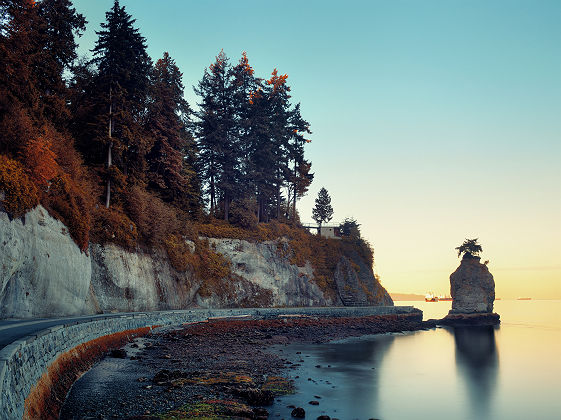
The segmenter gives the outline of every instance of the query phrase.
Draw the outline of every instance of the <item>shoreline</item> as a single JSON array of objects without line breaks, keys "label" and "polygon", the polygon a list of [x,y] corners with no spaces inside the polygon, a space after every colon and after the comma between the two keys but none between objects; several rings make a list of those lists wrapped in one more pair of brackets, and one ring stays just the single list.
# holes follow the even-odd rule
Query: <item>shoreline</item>
[{"label": "shoreline", "polygon": [[[61,418],[80,418],[99,415],[109,418],[139,419],[194,418],[208,416],[247,418],[268,418],[267,408],[280,396],[294,392],[294,385],[287,377],[288,371],[296,365],[272,349],[291,344],[319,344],[342,339],[367,335],[421,330],[435,327],[429,322],[423,322],[417,314],[402,314],[344,318],[296,317],[262,320],[215,320],[157,332],[113,352],[74,384],[61,411]],[[309,402],[302,401],[301,406],[305,407]]]}]

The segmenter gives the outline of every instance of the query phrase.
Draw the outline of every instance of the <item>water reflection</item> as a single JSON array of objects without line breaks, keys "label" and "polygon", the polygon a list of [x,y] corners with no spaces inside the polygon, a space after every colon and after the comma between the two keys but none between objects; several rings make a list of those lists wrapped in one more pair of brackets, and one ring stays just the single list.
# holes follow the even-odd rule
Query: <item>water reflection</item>
[{"label": "water reflection", "polygon": [[347,395],[345,403],[350,413],[356,412],[357,407],[364,406],[366,401],[368,402],[364,415],[371,415],[373,409],[377,411],[380,385],[379,369],[382,365],[384,357],[394,343],[395,335],[379,335],[363,341],[362,340],[333,344],[317,355],[322,364],[331,365],[334,372],[340,373],[344,391]]},{"label": "water reflection", "polygon": [[466,384],[471,408],[473,412],[473,418],[491,418],[490,405],[496,388],[499,364],[495,335],[495,327],[486,326],[484,327],[457,327],[453,329],[455,344],[456,367],[460,377],[464,379]]}]

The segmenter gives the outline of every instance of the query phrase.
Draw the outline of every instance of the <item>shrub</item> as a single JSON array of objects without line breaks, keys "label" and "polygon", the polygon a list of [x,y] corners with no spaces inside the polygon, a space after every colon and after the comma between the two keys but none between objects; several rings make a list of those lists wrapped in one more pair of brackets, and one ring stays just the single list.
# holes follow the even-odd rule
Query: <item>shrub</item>
[{"label": "shrub", "polygon": [[193,266],[193,259],[190,254],[190,250],[185,241],[180,235],[168,235],[164,243],[165,248],[169,259],[171,264],[176,270],[180,272],[184,272],[188,269],[190,265]]},{"label": "shrub", "polygon": [[97,206],[94,212],[94,221],[92,232],[92,239],[96,242],[101,244],[108,243],[114,243],[121,246],[126,249],[133,250],[137,246],[138,235],[136,226],[132,220],[120,210],[116,208],[107,209],[102,206]]},{"label": "shrub", "polygon": [[47,186],[61,171],[59,166],[56,161],[56,156],[52,149],[51,141],[45,136],[41,136],[28,141],[23,150],[23,157],[27,168],[30,168],[31,175],[36,184],[40,186]]},{"label": "shrub", "polygon": [[255,199],[249,198],[245,198],[243,199],[234,201],[231,205],[230,210],[230,222],[234,225],[244,229],[248,229],[255,230],[258,224],[258,219],[256,214],[257,204]]},{"label": "shrub", "polygon": [[7,213],[12,217],[20,217],[39,204],[38,192],[36,187],[27,174],[24,168],[18,161],[11,159],[4,155],[0,155],[0,192],[3,192],[3,198],[0,195],[1,203]]},{"label": "shrub", "polygon": [[87,250],[89,243],[89,236],[92,225],[91,214],[91,197],[72,179],[67,174],[58,177],[52,181],[49,189],[43,200],[46,207],[52,215],[63,222],[68,228],[70,234],[82,251]]},{"label": "shrub", "polygon": [[214,251],[210,248],[208,240],[204,240],[196,242],[196,248],[195,255],[197,256],[195,270],[197,277],[203,280],[203,284],[199,290],[199,294],[203,297],[207,297],[214,293],[222,295],[228,292],[231,285],[228,283],[224,283],[223,279],[227,279],[232,276],[231,266],[231,262],[221,254]]}]

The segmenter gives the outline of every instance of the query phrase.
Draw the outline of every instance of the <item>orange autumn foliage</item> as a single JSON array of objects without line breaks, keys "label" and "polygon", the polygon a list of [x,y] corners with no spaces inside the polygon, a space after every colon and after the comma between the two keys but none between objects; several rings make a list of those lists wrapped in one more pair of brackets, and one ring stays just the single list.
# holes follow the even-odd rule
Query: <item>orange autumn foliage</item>
[{"label": "orange autumn foliage", "polygon": [[43,199],[45,205],[51,214],[64,223],[67,227],[71,236],[82,251],[86,251],[89,244],[89,236],[92,225],[90,197],[82,190],[81,185],[67,175],[63,174],[52,181],[48,192]]},{"label": "orange autumn foliage", "polygon": [[97,206],[93,214],[94,222],[92,226],[91,236],[93,242],[101,244],[112,243],[116,244],[128,250],[135,250],[137,246],[138,238],[137,228],[133,221],[121,210],[117,208],[113,208],[107,209],[103,206]]},{"label": "orange autumn foliage", "polygon": [[250,75],[252,75],[254,74],[254,70],[249,64],[248,57],[247,59],[247,54],[244,50],[244,52],[242,52],[242,57],[240,61],[245,71],[246,72]]},{"label": "orange autumn foliage", "polygon": [[56,161],[56,156],[52,149],[52,145],[50,141],[43,136],[28,141],[23,150],[23,156],[26,167],[30,170],[31,176],[38,186],[45,186],[49,184],[49,182],[59,174],[60,168]]},{"label": "orange autumn foliage", "polygon": [[[280,89],[283,85],[285,85],[288,75],[287,74],[281,75],[279,77],[277,69],[275,68],[272,73],[271,77],[266,83],[273,86],[273,92],[275,92]],[[285,89],[290,92],[290,87],[286,85]]]},{"label": "orange autumn foliage", "polygon": [[29,210],[38,205],[39,201],[36,187],[27,174],[23,166],[15,160],[11,159],[4,155],[0,155],[0,204],[11,217],[21,217]]}]

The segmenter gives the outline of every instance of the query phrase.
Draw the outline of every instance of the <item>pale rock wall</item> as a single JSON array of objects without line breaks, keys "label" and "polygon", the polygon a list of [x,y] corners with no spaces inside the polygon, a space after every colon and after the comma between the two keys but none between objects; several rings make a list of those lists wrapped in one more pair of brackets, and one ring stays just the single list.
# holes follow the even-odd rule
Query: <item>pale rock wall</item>
[{"label": "pale rock wall", "polygon": [[[359,278],[376,296],[376,300],[368,304],[393,305],[386,292],[373,277],[371,269],[363,262],[352,260],[360,266],[359,274],[353,273],[353,268],[347,261],[336,284],[343,288],[349,283],[357,290],[357,299],[344,302],[339,293],[333,298],[327,297],[313,281],[314,275],[310,264],[300,267],[290,263],[291,250],[286,239],[256,243],[233,239],[209,239],[209,245],[232,262],[232,291],[224,295],[215,294],[203,297],[198,293],[203,280],[196,278],[192,271],[178,272],[171,266],[165,253],[130,252],[112,244],[103,245],[91,244],[87,253],[81,252],[62,223],[51,217],[43,207],[39,206],[20,219],[10,220],[5,212],[0,211],[0,318],[23,318],[118,312],[181,309],[200,306],[205,308],[263,306],[319,306],[365,304],[364,292],[357,286]],[[187,243],[193,252],[195,244]]]},{"label": "pale rock wall", "polygon": [[91,264],[91,281],[93,293],[100,308],[104,311],[148,311],[185,308],[191,305],[194,296],[200,283],[195,281],[191,272],[180,273],[173,269],[167,260],[167,256],[161,253],[149,254],[138,252],[130,252],[112,244],[103,245],[90,244]]},{"label": "pale rock wall", "polygon": [[313,281],[313,269],[309,263],[304,267],[299,267],[290,263],[288,258],[283,254],[287,252],[288,242],[284,240],[253,243],[247,241],[234,239],[219,239],[209,238],[209,244],[217,252],[223,255],[231,261],[233,273],[261,289],[272,291],[272,299],[270,303],[273,306],[324,306],[333,304],[332,300],[327,299],[317,285]]},{"label": "pale rock wall", "polygon": [[91,275],[91,266],[89,257],[82,253],[70,236],[65,226],[57,220],[49,216],[46,210],[39,206],[26,214],[24,218],[9,221],[7,213],[0,211],[0,317],[14,317],[23,318],[53,314],[73,315],[91,313],[94,309],[89,297],[89,291]]}]

